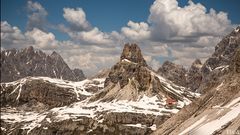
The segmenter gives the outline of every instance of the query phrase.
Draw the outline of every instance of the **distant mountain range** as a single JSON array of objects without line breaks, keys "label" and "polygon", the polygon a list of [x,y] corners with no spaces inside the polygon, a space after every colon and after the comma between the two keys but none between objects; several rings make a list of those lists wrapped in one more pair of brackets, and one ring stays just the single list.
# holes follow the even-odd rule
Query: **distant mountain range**
[{"label": "distant mountain range", "polygon": [[4,83],[1,83],[1,133],[8,134],[52,135],[57,134],[67,135],[71,134],[75,135],[84,134],[128,134],[133,135],[137,134],[141,135],[152,134],[156,135],[201,134],[220,134],[224,135],[228,132],[237,133],[240,129],[240,68],[240,27],[237,28],[223,39],[215,48],[215,53],[203,63],[198,59],[195,60],[190,68],[186,69],[181,66],[168,61],[163,64],[156,72],[149,67],[143,57],[140,48],[135,44],[126,44],[118,62],[109,69],[103,70],[90,79],[81,80],[85,78],[81,70],[75,71],[70,69],[60,56],[55,51],[51,55],[47,55],[40,51],[36,51],[31,47],[18,51],[14,49],[2,51],[1,58],[3,58],[1,67]]},{"label": "distant mountain range", "polygon": [[33,47],[31,45],[30,47],[20,50],[13,49],[1,51],[1,82],[6,82],[15,81],[24,77],[31,76],[43,76],[68,80],[75,81],[80,81],[84,79],[85,79],[85,77],[82,71],[83,70],[77,69],[71,70],[59,54],[54,51],[50,56],[46,54],[40,50],[35,51]]}]

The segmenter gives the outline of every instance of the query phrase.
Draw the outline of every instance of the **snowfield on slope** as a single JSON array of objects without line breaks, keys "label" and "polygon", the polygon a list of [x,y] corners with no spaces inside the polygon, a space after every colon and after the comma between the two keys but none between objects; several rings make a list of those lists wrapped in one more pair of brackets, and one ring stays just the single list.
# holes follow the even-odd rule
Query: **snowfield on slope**
[{"label": "snowfield on slope", "polygon": [[[15,108],[1,108],[2,115],[1,119],[5,122],[10,123],[18,123],[23,122],[22,129],[26,129],[30,131],[36,127],[40,127],[42,122],[45,121],[49,123],[52,122],[57,122],[69,119],[76,120],[74,121],[81,120],[81,117],[88,117],[96,120],[100,123],[104,120],[102,119],[99,120],[99,113],[111,112],[120,113],[125,112],[143,114],[149,114],[158,116],[167,115],[171,115],[178,112],[180,108],[190,103],[191,101],[184,97],[182,102],[180,99],[177,103],[177,108],[169,108],[166,106],[167,102],[167,98],[162,98],[161,100],[158,96],[148,97],[145,95],[139,96],[137,101],[119,100],[114,100],[110,102],[103,102],[97,101],[93,102],[89,102],[89,98],[95,93],[86,92],[85,88],[89,86],[96,86],[103,89],[104,85],[105,78],[98,78],[90,80],[88,79],[78,82],[66,81],[68,80],[55,79],[47,77],[28,77],[17,81],[1,84],[7,86],[13,86],[16,88],[11,93],[18,92],[20,97],[21,91],[21,87],[26,81],[37,80],[42,80],[54,84],[59,87],[70,88],[78,95],[79,94],[90,96],[86,100],[82,101],[75,102],[68,106],[56,107],[52,109],[41,113],[37,112],[24,112],[20,111]],[[165,86],[167,90],[180,95],[186,91],[185,87],[180,87],[165,79],[153,72],[151,74],[158,77]],[[187,94],[191,97],[198,96],[198,94],[189,92]],[[152,125],[151,129],[156,131],[156,126]],[[94,81],[100,82],[95,85]],[[48,117],[49,114],[52,117]],[[133,125],[127,125],[130,126],[135,126]]]},{"label": "snowfield on slope", "polygon": [[[219,109],[219,111],[215,111],[217,118],[212,120],[210,114],[207,114],[199,120],[197,121],[180,133],[180,135],[190,134],[199,135],[210,135],[219,130],[227,124],[233,120],[240,115],[240,97],[236,98],[226,105],[222,107],[218,106],[215,106],[211,109]],[[225,114],[220,115],[221,112],[223,112],[226,111]]]},{"label": "snowfield on slope", "polygon": [[[86,79],[82,81],[76,82],[59,79],[46,77],[27,77],[13,82],[5,83],[1,83],[1,87],[3,88],[3,92],[5,90],[3,86],[4,85],[6,86],[4,87],[15,86],[15,89],[10,93],[12,94],[16,92],[17,91],[19,92],[17,97],[16,98],[17,101],[19,97],[20,97],[22,88],[22,85],[26,83],[28,81],[38,80],[42,80],[46,82],[50,82],[50,83],[55,85],[59,87],[65,88],[69,88],[75,92],[78,99],[79,95],[81,95],[90,96],[94,94],[89,92],[88,93],[85,89],[88,87],[93,86],[99,87],[97,88],[101,89],[105,86],[104,85],[105,78],[96,78],[91,80],[87,79]],[[94,84],[95,81],[99,83],[98,84]]]}]

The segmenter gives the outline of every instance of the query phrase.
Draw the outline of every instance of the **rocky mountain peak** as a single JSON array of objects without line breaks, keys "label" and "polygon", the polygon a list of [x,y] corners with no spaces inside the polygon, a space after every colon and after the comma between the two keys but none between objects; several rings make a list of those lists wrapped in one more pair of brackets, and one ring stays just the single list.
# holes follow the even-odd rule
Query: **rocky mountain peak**
[{"label": "rocky mountain peak", "polygon": [[[116,63],[111,69],[105,82],[105,86],[107,86],[111,83],[117,84],[118,83],[119,83],[121,88],[122,88],[128,84],[129,80],[133,78],[142,83],[139,84],[144,85],[146,83],[150,76],[149,72],[147,71],[145,67],[147,67],[146,61],[144,59],[141,53],[141,51],[137,44],[125,44],[120,58],[120,62]],[[143,89],[145,89],[145,87],[140,87]]]},{"label": "rocky mountain peak", "polygon": [[202,63],[200,59],[196,59],[193,63],[192,65],[202,65]]},{"label": "rocky mountain peak", "polygon": [[140,49],[137,44],[131,44],[127,43],[129,44],[125,44],[123,51],[120,58],[121,61],[125,59],[126,59],[135,63],[142,64],[140,65],[147,66],[146,62],[143,57]]},{"label": "rocky mountain peak", "polygon": [[53,57],[62,57],[55,51],[54,50],[50,56]]},{"label": "rocky mountain peak", "polygon": [[191,68],[201,68],[202,67],[202,63],[200,59],[196,59],[192,64]]},{"label": "rocky mountain peak", "polygon": [[236,51],[236,48],[239,48],[240,42],[240,26],[237,27],[237,28],[233,30],[230,34],[225,37],[219,42],[215,48],[215,52],[213,53],[212,57],[232,57],[232,55],[235,49]]},{"label": "rocky mountain peak", "polygon": [[[160,76],[149,68],[142,57],[140,48],[135,44],[129,45],[128,43],[124,48],[121,57],[121,61],[115,64],[111,69],[105,81],[104,86],[104,90],[92,97],[90,101],[95,101],[99,100],[105,102],[105,101],[122,100],[135,101],[144,96],[151,97],[156,96],[159,98],[170,97],[177,100],[183,100],[182,95],[177,95],[174,91],[175,88],[181,91],[183,90],[188,93],[183,87],[180,88],[179,86],[167,80],[162,76]],[[179,72],[184,72],[180,75],[184,75],[185,71],[186,72],[183,67]],[[175,66],[178,67],[180,66]]]},{"label": "rocky mountain peak", "polygon": [[6,82],[13,81],[29,76],[43,76],[55,78],[59,78],[67,80],[78,81],[79,81],[86,78],[85,77],[82,72],[82,71],[75,70],[71,70],[59,54],[54,51],[51,55],[48,55],[41,51],[42,50],[35,51],[33,47],[31,45],[30,47],[23,49],[19,50],[13,49],[5,50],[1,51],[1,63],[4,68],[1,68],[1,82]]},{"label": "rocky mountain peak", "polygon": [[60,54],[59,54],[55,51],[54,51],[51,53],[52,54],[48,56],[52,58],[49,59],[53,59],[57,62],[56,63],[64,64],[65,66],[65,63],[63,59]]},{"label": "rocky mountain peak", "polygon": [[187,73],[186,78],[186,82],[187,82],[186,86],[189,88],[191,89],[189,90],[195,91],[197,91],[195,90],[199,88],[197,87],[199,87],[202,80],[202,76],[201,71],[202,66],[203,66],[200,59],[196,59],[192,64],[190,68]]},{"label": "rocky mountain peak", "polygon": [[186,70],[183,66],[179,65],[169,61],[165,61],[162,65],[158,70],[157,73],[166,78],[170,80],[179,85],[184,86],[185,86],[186,82],[187,81],[183,78],[185,78]]},{"label": "rocky mountain peak", "polygon": [[30,57],[32,57],[33,56],[35,52],[33,47],[31,46],[28,47],[22,50],[23,52],[24,53],[28,55]]},{"label": "rocky mountain peak", "polygon": [[34,52],[34,50],[33,46],[30,46],[25,49],[27,52]]},{"label": "rocky mountain peak", "polygon": [[167,60],[168,61],[166,61],[162,64],[162,68],[168,69],[171,68],[171,69],[174,68],[181,68],[182,66],[174,63]]},{"label": "rocky mountain peak", "polygon": [[209,72],[209,71],[213,70],[218,67],[220,66],[229,65],[234,56],[234,54],[240,46],[240,28],[238,25],[238,27],[220,41],[215,48],[215,51],[211,57],[206,60],[206,62],[205,62],[202,70],[204,71],[202,72],[208,74]]},{"label": "rocky mountain peak", "polygon": [[236,33],[240,32],[240,26],[239,26],[233,31]]},{"label": "rocky mountain peak", "polygon": [[231,71],[232,70],[229,70],[235,55],[237,51],[240,47],[240,29],[239,25],[238,27],[231,32],[231,33],[226,36],[216,45],[215,50],[212,56],[207,59],[202,66],[200,70],[202,71],[194,70],[199,72],[196,73],[199,78],[199,80],[203,80],[200,82],[192,81],[188,82],[190,83],[194,86],[196,84],[202,84],[197,88],[198,87],[194,88],[199,92],[201,92],[209,86],[211,86],[215,84],[221,77]]}]

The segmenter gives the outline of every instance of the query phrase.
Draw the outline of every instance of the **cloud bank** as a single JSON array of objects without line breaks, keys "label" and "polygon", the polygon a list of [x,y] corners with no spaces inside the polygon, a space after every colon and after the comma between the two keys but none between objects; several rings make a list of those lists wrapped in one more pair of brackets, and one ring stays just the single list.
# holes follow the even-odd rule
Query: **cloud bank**
[{"label": "cloud bank", "polygon": [[217,12],[213,9],[207,10],[202,4],[189,1],[187,6],[181,7],[179,6],[177,0],[155,0],[150,9],[149,19],[144,22],[135,22],[131,20],[118,31],[106,32],[102,31],[96,26],[92,26],[90,22],[87,19],[87,15],[81,7],[74,8],[64,7],[62,17],[66,20],[67,24],[59,24],[54,28],[66,34],[70,37],[68,40],[62,41],[57,40],[54,34],[48,30],[52,26],[46,18],[48,13],[40,3],[29,1],[27,3],[28,13],[27,32],[22,32],[17,26],[12,26],[6,21],[1,21],[1,39],[2,49],[13,48],[23,48],[31,45],[38,49],[41,49],[47,52],[55,50],[60,53],[71,68],[80,68],[88,75],[94,74],[102,68],[108,68],[118,61],[124,42],[134,42],[140,45],[144,56],[150,66],[151,66],[155,69],[159,68],[161,62],[167,59],[183,65],[188,66],[197,58],[204,60],[212,53],[216,44],[220,41],[221,37],[225,35],[232,30],[234,26],[228,18],[227,13],[221,12]]}]

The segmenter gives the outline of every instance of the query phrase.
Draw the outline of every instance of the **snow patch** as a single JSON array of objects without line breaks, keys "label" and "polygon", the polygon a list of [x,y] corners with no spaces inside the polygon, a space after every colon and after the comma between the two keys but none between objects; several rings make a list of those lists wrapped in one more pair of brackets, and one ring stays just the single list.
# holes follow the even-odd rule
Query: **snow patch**
[{"label": "snow patch", "polygon": [[157,128],[156,129],[156,124],[154,124],[148,128],[152,129],[151,130],[155,131]]},{"label": "snow patch", "polygon": [[27,134],[28,133],[33,129],[36,127],[40,127],[41,125],[40,123],[43,121],[46,116],[46,114],[44,113],[40,114],[42,113],[32,112],[24,112],[18,111],[14,108],[12,108],[12,109],[3,113],[2,111],[1,115],[1,119],[6,122],[11,123],[17,123],[24,122],[24,127],[23,125],[22,129],[26,129],[28,130]]},{"label": "snow patch", "polygon": [[[225,107],[229,107],[233,105],[234,103],[236,105],[230,108],[227,108],[231,110],[229,111],[224,115],[217,119],[210,121],[208,121],[194,129],[193,128],[188,130],[188,131],[192,130],[191,133],[191,134],[198,135],[210,135],[216,131],[222,128],[222,126],[226,125],[228,123],[237,117],[240,113],[240,103],[236,104],[235,103],[239,101],[238,99],[237,101],[237,99],[233,101],[228,105]],[[196,125],[198,124],[193,124]],[[184,133],[186,133],[185,131]]]},{"label": "snow patch", "polygon": [[144,95],[145,96],[139,97],[138,101],[134,101],[120,100],[119,101],[115,100],[111,102],[101,102],[97,101],[88,103],[86,102],[87,100],[75,103],[73,105],[69,106],[61,107],[50,110],[52,112],[53,112],[55,118],[53,119],[59,121],[71,118],[76,118],[79,116],[89,117],[93,118],[95,117],[97,112],[106,112],[104,111],[111,112],[120,112],[118,113],[125,112],[139,113],[156,115],[161,115],[165,114],[166,115],[174,113],[176,113],[180,110],[176,109],[166,109],[164,105],[166,104],[164,100],[159,100],[156,96],[150,97],[148,97]]},{"label": "snow patch", "polygon": [[53,122],[49,119],[51,118],[46,118],[46,120],[48,123],[52,123]]},{"label": "snow patch", "polygon": [[225,71],[224,70],[229,68],[229,65],[225,65],[217,67],[213,70],[216,70],[221,69],[221,71]]},{"label": "snow patch", "polygon": [[[26,83],[26,81],[38,80],[42,80],[46,82],[49,82],[63,88],[69,88],[74,92],[76,93],[78,100],[80,95],[90,96],[94,94],[91,93],[86,91],[85,89],[89,86],[95,86],[99,88],[103,88],[104,86],[104,84],[105,78],[101,78],[90,80],[86,79],[82,81],[78,82],[75,82],[64,80],[54,78],[44,77],[27,77],[20,80],[14,81],[15,82],[3,83],[6,87],[10,86],[14,85],[13,86],[17,85],[15,89],[10,93],[10,95],[14,93],[15,93],[18,89],[19,93],[17,97],[17,101],[19,98],[21,93],[22,87],[22,85]],[[94,84],[94,81],[98,81],[98,85]]]},{"label": "snow patch", "polygon": [[134,64],[138,64],[127,59],[123,59],[122,62],[126,62]]},{"label": "snow patch", "polygon": [[239,28],[236,28],[234,31],[237,33],[238,31],[239,33]]},{"label": "snow patch", "polygon": [[[229,104],[225,106],[223,107],[229,108],[239,102],[240,102],[240,97],[236,98],[229,103]],[[240,111],[240,110],[239,109],[239,111]]]},{"label": "snow patch", "polygon": [[147,125],[143,125],[140,123],[136,124],[126,124],[123,126],[127,126],[141,128],[145,128],[146,126]]},{"label": "snow patch", "polygon": [[193,124],[180,133],[179,135],[183,135],[187,133],[188,134],[193,134],[189,131],[194,130],[194,128],[195,128],[205,121],[207,116],[202,117],[201,119],[197,121]]},{"label": "snow patch", "polygon": [[44,130],[47,130],[49,128],[47,127],[43,127]]},{"label": "snow patch", "polygon": [[223,85],[224,83],[223,82],[218,86],[217,86],[216,90],[219,91],[219,90]]}]

